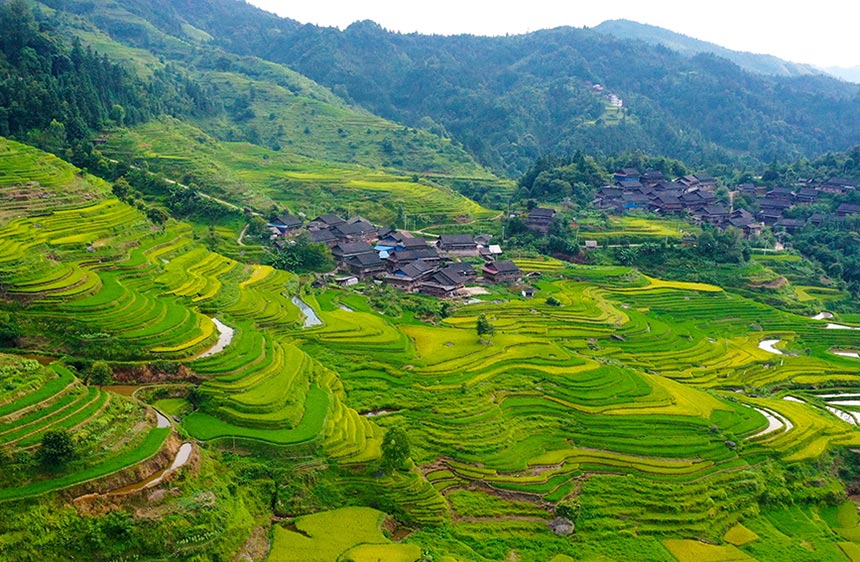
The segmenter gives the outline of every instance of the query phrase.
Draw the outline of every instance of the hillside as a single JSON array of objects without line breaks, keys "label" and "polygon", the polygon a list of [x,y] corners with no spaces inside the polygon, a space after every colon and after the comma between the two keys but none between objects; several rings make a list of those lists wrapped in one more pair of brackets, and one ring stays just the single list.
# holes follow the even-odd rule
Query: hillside
[{"label": "hillside", "polygon": [[[776,78],[753,75],[710,53],[688,56],[587,30],[559,29],[508,38],[399,36],[363,21],[343,31],[296,24],[232,0],[0,0],[0,127],[0,166],[0,560],[14,562],[92,560],[96,562],[393,562],[840,561],[860,560],[860,324],[856,217],[789,235],[766,226],[759,240],[743,240],[740,231],[637,210],[613,217],[592,205],[597,192],[641,189],[648,171],[691,183],[701,199],[742,175],[756,197],[801,178],[860,175],[860,149],[786,162],[774,156],[812,153],[855,141],[858,88],[823,77]],[[844,178],[806,214],[857,199]],[[777,240],[795,243],[818,261],[768,247]],[[692,176],[704,162],[719,164],[723,177]],[[516,183],[498,176],[528,170]],[[300,251],[320,258],[307,268]]]},{"label": "hillside", "polygon": [[[606,153],[637,149],[682,159],[694,165],[734,162],[762,162],[847,148],[859,141],[854,123],[860,115],[857,86],[822,76],[778,77],[750,74],[724,59],[701,53],[691,58],[667,49],[619,39],[588,29],[562,28],[509,37],[446,37],[391,33],[370,22],[359,22],[342,31],[310,25],[301,26],[241,3],[197,1],[184,2],[129,0],[129,7],[166,29],[179,29],[186,24],[205,31],[212,39],[205,42],[239,54],[251,54],[289,66],[376,114],[416,127],[443,128],[483,163],[511,176],[521,172],[540,154],[577,148]],[[620,115],[604,94],[613,93],[624,103]],[[233,17],[243,21],[241,26],[226,25]],[[591,85],[600,84],[606,89],[598,95]]]},{"label": "hillside", "polygon": [[[215,560],[246,552],[255,559],[303,560],[308,551],[335,562],[334,545],[362,556],[398,556],[413,561],[419,549],[441,559],[486,562],[517,556],[533,562],[557,557],[690,560],[687,551],[700,549],[713,559],[786,559],[811,545],[823,560],[839,560],[854,547],[856,523],[843,491],[857,460],[849,448],[860,446],[853,395],[860,331],[783,311],[712,285],[659,280],[621,266],[578,266],[534,257],[516,259],[523,270],[542,272],[530,282],[539,295],[531,299],[501,284],[484,284],[484,296],[450,303],[441,319],[422,320],[432,297],[416,297],[370,282],[346,289],[329,284],[312,288],[293,273],[233,260],[212,251],[180,220],[153,225],[141,211],[113,197],[105,184],[51,156],[12,141],[1,141],[0,178],[5,213],[0,229],[0,282],[7,344],[18,353],[65,354],[50,370],[26,362],[6,372],[15,378],[0,397],[0,413],[16,413],[0,437],[39,439],[35,428],[55,422],[68,424],[80,446],[97,436],[91,425],[113,440],[129,426],[113,424],[104,400],[142,414],[144,406],[77,383],[66,365],[84,372],[104,358],[117,378],[145,383],[135,396],[176,417],[176,430],[202,443],[196,461],[166,487],[131,494],[127,500],[81,500],[55,517],[47,506],[63,504],[62,495],[33,499],[23,487],[26,504],[2,501],[5,559],[15,561],[81,549],[92,533],[107,533],[96,558]],[[391,469],[381,469],[385,433],[405,430],[412,450]],[[379,512],[335,509],[348,505],[374,506],[397,519],[384,525],[411,531],[381,537]],[[548,528],[558,514],[576,524],[574,538],[559,537]],[[101,471],[89,488],[105,495],[116,485]],[[40,549],[33,550],[27,524],[47,529]],[[12,475],[32,475],[22,455],[11,455]],[[475,335],[481,318],[492,323],[494,335]],[[50,477],[42,486],[65,487],[75,480]],[[153,447],[141,433],[128,447]],[[48,416],[26,409],[40,399]],[[273,516],[295,518],[296,526],[271,521]],[[129,452],[126,463],[138,463],[147,455]],[[234,145],[231,151],[252,154],[258,149]],[[231,161],[216,149],[212,162]],[[126,466],[105,460],[106,471]]]},{"label": "hillside", "polygon": [[750,72],[783,77],[792,77],[822,74],[822,71],[811,66],[782,60],[775,56],[736,51],[659,27],[626,20],[621,19],[605,21],[592,29],[596,31],[608,34],[624,40],[639,40],[654,45],[661,45],[690,57],[700,53],[709,53],[730,60],[741,68]]}]

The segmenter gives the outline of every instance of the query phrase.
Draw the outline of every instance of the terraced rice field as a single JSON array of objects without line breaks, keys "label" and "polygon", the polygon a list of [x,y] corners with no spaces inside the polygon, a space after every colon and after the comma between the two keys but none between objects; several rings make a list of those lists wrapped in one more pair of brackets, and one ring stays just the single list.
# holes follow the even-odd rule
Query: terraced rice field
[{"label": "terraced rice field", "polygon": [[43,436],[49,431],[66,430],[74,437],[78,451],[78,457],[60,471],[4,471],[0,488],[0,501],[28,497],[61,489],[105,476],[136,464],[152,456],[160,450],[170,430],[157,428],[153,417],[146,410],[126,399],[97,388],[84,386],[69,370],[57,363],[45,368],[33,360],[0,354],[0,382],[4,389],[0,396],[0,445],[9,455],[35,455]]},{"label": "terraced rice field", "polygon": [[[860,350],[860,329],[828,329],[828,322],[791,314],[709,285],[653,279],[625,267],[566,266],[550,260],[522,259],[522,267],[543,273],[535,284],[540,295],[553,296],[559,306],[501,291],[481,302],[459,305],[438,325],[376,313],[361,294],[330,289],[301,294],[300,280],[292,273],[237,262],[205,249],[187,226],[173,222],[156,229],[136,210],[108,196],[76,202],[49,215],[33,216],[28,210],[0,225],[0,280],[5,300],[24,321],[46,326],[45,337],[86,356],[110,339],[121,343],[117,358],[134,362],[168,361],[202,377],[200,407],[183,417],[184,429],[197,439],[231,445],[243,441],[317,452],[335,465],[350,467],[338,476],[347,485],[371,491],[416,523],[455,523],[452,532],[471,544],[504,531],[521,537],[547,534],[545,517],[492,505],[506,517],[496,521],[469,515],[471,491],[489,494],[505,505],[520,500],[547,514],[555,503],[576,499],[586,516],[576,524],[582,540],[619,540],[619,531],[655,538],[650,547],[666,556],[757,555],[758,539],[713,551],[685,541],[704,538],[718,542],[741,522],[760,537],[777,535],[752,523],[766,494],[768,460],[797,466],[824,458],[830,448],[860,446],[855,404],[828,398],[811,389],[829,384],[849,393],[860,382],[856,358],[836,355],[833,350]],[[49,424],[63,424],[85,433],[96,420],[113,419],[129,407],[141,421],[141,412],[98,389],[84,388],[60,369],[20,377],[20,394],[0,390],[0,438],[11,447],[31,448]],[[416,468],[384,476],[373,474],[386,427],[406,429]],[[125,442],[122,451],[139,451],[105,458],[101,466],[114,467],[151,450],[161,434],[153,429]],[[342,545],[356,559],[394,554],[396,544]],[[219,337],[212,317],[235,329],[231,342],[216,354],[203,354]],[[312,307],[323,323],[306,329],[294,296]],[[476,335],[477,318],[483,314],[496,329],[488,342]],[[282,528],[286,542],[318,539]],[[93,444],[123,438],[103,427]],[[767,340],[779,340],[780,356],[759,347]],[[50,329],[62,325],[63,339]]]},{"label": "terraced rice field", "polygon": [[[301,314],[291,300],[299,283],[295,275],[268,267],[245,265],[210,251],[196,241],[189,226],[170,223],[166,228],[156,229],[134,208],[108,197],[88,203],[85,199],[45,216],[16,218],[0,227],[0,276],[7,299],[27,305],[21,316],[32,322],[52,322],[60,324],[57,344],[72,354],[107,341],[117,342],[119,358],[137,361],[180,361],[208,380],[200,387],[208,397],[203,408],[186,418],[187,429],[200,440],[247,439],[282,445],[312,443],[330,451],[331,458],[350,463],[378,458],[381,430],[343,405],[344,393],[339,378],[296,346]],[[108,394],[92,389],[85,395],[75,395],[82,405],[75,410],[69,396],[60,411],[73,413],[72,422],[92,418],[108,401]],[[230,343],[217,353],[205,354],[218,340],[218,330],[211,318],[215,313],[236,330]],[[10,442],[31,445],[39,436],[23,426],[6,434]],[[377,322],[382,340],[394,331]],[[343,326],[328,336],[335,339],[348,336]]]},{"label": "terraced rice field", "polygon": [[[424,179],[415,182],[412,178],[356,165],[326,162],[270,150],[245,143],[217,143],[198,130],[174,120],[166,119],[143,126],[112,139],[105,151],[117,158],[145,160],[149,166],[171,178],[181,178],[191,174],[221,196],[239,205],[267,209],[276,204],[314,216],[339,209],[350,214],[360,214],[380,224],[392,224],[400,207],[409,218],[410,226],[445,225],[488,220],[497,216],[498,212],[486,209],[446,186],[447,177],[438,176],[442,180]],[[474,177],[476,181],[490,181],[486,175]]]}]

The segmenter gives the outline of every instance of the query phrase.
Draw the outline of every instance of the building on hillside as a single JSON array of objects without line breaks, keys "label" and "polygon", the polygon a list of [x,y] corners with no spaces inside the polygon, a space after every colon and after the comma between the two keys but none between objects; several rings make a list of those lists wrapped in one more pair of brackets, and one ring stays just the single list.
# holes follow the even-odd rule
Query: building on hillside
[{"label": "building on hillside", "polygon": [[806,225],[806,221],[801,219],[780,218],[772,227],[776,230],[782,230],[790,234],[796,233]]},{"label": "building on hillside", "polygon": [[407,291],[412,291],[417,288],[417,284],[422,281],[429,278],[438,268],[438,264],[427,262],[422,260],[418,260],[399,267],[384,277],[383,280],[387,283],[399,289]]},{"label": "building on hillside", "polygon": [[318,230],[327,229],[346,222],[344,219],[334,214],[325,214],[313,219],[308,225],[308,230]]},{"label": "building on hillside", "polygon": [[846,217],[850,215],[860,214],[860,205],[847,203],[841,203],[836,211],[836,215],[841,218]]},{"label": "building on hillside", "polygon": [[474,281],[477,277],[477,272],[472,264],[465,262],[454,262],[445,267],[446,270],[455,272],[467,281]]},{"label": "building on hillside", "polygon": [[317,243],[323,243],[330,247],[331,247],[338,243],[338,238],[328,229],[324,229],[322,230],[309,230],[308,234],[312,242]]},{"label": "building on hillside", "polygon": [[522,280],[522,271],[515,265],[513,261],[506,260],[506,261],[493,262],[486,264],[483,268],[483,277],[487,280],[494,283],[513,283]]},{"label": "building on hillside", "polygon": [[340,242],[334,245],[331,250],[335,259],[342,261],[357,255],[371,253],[378,256],[377,252],[374,249],[369,243],[362,241],[357,242]]},{"label": "building on hillside", "polygon": [[437,248],[441,251],[452,255],[463,256],[478,256],[478,246],[474,239],[473,235],[469,234],[442,234],[437,243]]},{"label": "building on hillside", "polygon": [[462,291],[468,279],[462,275],[454,268],[448,266],[435,272],[428,280],[423,282],[418,285],[418,290],[423,293],[442,298],[456,296]]},{"label": "building on hillside", "polygon": [[389,252],[385,260],[387,262],[390,272],[407,264],[420,260],[436,264],[440,264],[442,259],[438,252],[435,248],[429,246],[424,248],[413,250],[408,250]]},{"label": "building on hillside", "polygon": [[536,207],[529,211],[526,221],[526,227],[530,230],[546,234],[549,230],[556,214],[556,209]]},{"label": "building on hillside", "polygon": [[302,219],[292,214],[283,214],[278,216],[267,224],[268,227],[276,229],[278,233],[283,235],[290,231],[296,230],[301,228],[303,224]]},{"label": "building on hillside", "polygon": [[386,267],[383,261],[381,260],[376,252],[371,252],[354,255],[344,260],[343,262],[351,273],[360,279],[366,279],[385,272]]}]

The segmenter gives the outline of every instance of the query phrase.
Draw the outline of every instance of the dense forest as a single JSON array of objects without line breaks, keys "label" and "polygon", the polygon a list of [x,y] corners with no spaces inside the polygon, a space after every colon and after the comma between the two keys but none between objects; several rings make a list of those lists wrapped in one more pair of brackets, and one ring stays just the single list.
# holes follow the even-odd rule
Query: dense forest
[{"label": "dense forest", "polygon": [[77,38],[68,45],[51,20],[25,0],[12,0],[0,6],[0,136],[22,139],[47,151],[81,161],[74,153],[88,152],[94,134],[106,126],[132,126],[161,114],[191,114],[212,112],[215,106],[204,89],[175,68],[155,71],[146,82],[125,68],[89,47],[83,47]]}]

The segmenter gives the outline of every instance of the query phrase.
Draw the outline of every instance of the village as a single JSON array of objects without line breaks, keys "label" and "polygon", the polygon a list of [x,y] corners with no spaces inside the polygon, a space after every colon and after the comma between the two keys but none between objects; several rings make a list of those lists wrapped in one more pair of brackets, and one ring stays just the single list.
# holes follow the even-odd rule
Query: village
[{"label": "village", "polygon": [[[294,237],[305,232],[312,242],[326,244],[336,262],[338,272],[325,276],[338,285],[349,286],[365,280],[374,280],[407,292],[425,294],[443,298],[454,297],[467,297],[482,291],[467,288],[467,285],[484,284],[520,285],[525,275],[512,261],[499,259],[503,253],[501,247],[492,241],[492,235],[444,234],[433,240],[402,230],[377,226],[360,216],[345,219],[335,214],[323,214],[306,223],[301,217],[290,214],[282,214],[268,223],[276,247],[291,244]],[[524,296],[531,296],[534,289],[524,286],[518,288]]]},{"label": "village", "polygon": [[[767,188],[749,183],[742,184],[726,198],[718,197],[716,180],[711,176],[702,174],[688,175],[672,180],[667,179],[660,171],[641,172],[633,167],[614,173],[614,183],[600,188],[595,195],[594,206],[610,214],[622,215],[634,211],[644,211],[664,215],[685,215],[695,224],[709,224],[721,229],[733,227],[743,232],[745,238],[754,238],[761,234],[764,226],[769,226],[776,232],[794,233],[808,224],[819,225],[826,221],[860,213],[860,205],[841,203],[833,214],[815,213],[804,219],[788,217],[786,211],[798,205],[811,205],[819,202],[823,194],[844,195],[860,188],[860,181],[835,177],[823,182],[800,180],[792,187]],[[732,204],[739,196],[749,203],[751,210]]]}]

